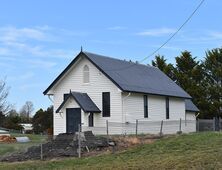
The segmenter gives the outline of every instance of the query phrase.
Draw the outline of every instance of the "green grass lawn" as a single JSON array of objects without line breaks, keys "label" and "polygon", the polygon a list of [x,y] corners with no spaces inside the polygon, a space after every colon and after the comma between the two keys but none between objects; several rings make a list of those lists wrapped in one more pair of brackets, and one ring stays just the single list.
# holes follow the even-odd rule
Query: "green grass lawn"
[{"label": "green grass lawn", "polygon": [[103,155],[92,157],[77,159],[79,158],[69,158],[61,160],[42,161],[38,161],[19,163],[0,163],[0,169],[64,169],[62,170],[71,169],[88,169],[92,170],[103,169],[110,169],[114,170],[119,169],[183,169],[222,169],[222,133],[212,133],[199,133],[176,136],[171,137],[158,140],[152,144],[148,144],[136,147],[120,153]]},{"label": "green grass lawn", "polygon": [[26,134],[11,134],[11,135],[16,137],[23,136],[28,136],[31,141],[26,143],[0,143],[0,158],[3,154],[4,155],[17,151],[20,151],[25,149],[31,146],[38,145],[40,143],[45,141],[46,137],[40,135]]}]

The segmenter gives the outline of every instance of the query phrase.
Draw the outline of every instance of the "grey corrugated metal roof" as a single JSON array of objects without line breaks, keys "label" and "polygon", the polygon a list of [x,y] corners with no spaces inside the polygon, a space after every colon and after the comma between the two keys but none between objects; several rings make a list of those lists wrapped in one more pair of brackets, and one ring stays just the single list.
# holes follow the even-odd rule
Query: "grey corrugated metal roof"
[{"label": "grey corrugated metal roof", "polygon": [[102,112],[100,110],[87,94],[87,93],[74,92],[70,92],[69,96],[65,99],[56,111],[56,113],[58,113],[70,97],[73,97],[76,102],[78,103],[82,110],[86,113],[92,112],[94,113],[98,113]]},{"label": "grey corrugated metal roof", "polygon": [[121,90],[129,92],[135,92],[142,93],[155,94],[167,96],[171,96],[185,98],[190,98],[192,97],[188,94],[180,87],[162,72],[157,68],[150,66],[143,65],[112,58],[91,53],[87,52],[83,52],[89,60],[108,76]]},{"label": "grey corrugated metal roof", "polygon": [[189,99],[185,99],[185,110],[187,111],[198,112],[199,110],[193,102]]}]

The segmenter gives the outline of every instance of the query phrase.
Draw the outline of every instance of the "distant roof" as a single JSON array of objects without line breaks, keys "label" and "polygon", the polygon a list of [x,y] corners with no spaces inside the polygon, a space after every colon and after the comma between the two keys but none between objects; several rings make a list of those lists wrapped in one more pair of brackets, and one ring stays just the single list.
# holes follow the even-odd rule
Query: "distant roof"
[{"label": "distant roof", "polygon": [[80,56],[84,55],[87,58],[102,72],[115,84],[124,92],[129,92],[144,93],[158,95],[167,96],[171,96],[183,98],[190,98],[192,97],[188,94],[172,80],[157,68],[147,65],[138,64],[131,62],[121,60],[100,55],[87,52],[80,52],[77,56],[67,67],[53,82],[44,92],[45,95],[57,81],[64,75]]},{"label": "distant roof", "polygon": [[196,106],[190,99],[186,99],[185,102],[185,110],[188,111],[195,112],[199,112],[199,110]]},{"label": "distant roof", "polygon": [[72,97],[74,98],[74,99],[79,105],[84,112],[87,113],[91,112],[95,113],[99,113],[101,112],[100,110],[87,94],[87,93],[74,92],[70,92],[69,96],[66,98],[65,99],[56,111],[57,114],[62,108],[71,96]]}]

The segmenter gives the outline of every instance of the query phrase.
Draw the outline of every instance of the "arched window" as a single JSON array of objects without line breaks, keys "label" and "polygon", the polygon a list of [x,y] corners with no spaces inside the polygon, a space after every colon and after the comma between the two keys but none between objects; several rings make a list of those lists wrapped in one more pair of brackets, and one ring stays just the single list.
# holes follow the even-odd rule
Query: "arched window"
[{"label": "arched window", "polygon": [[89,83],[89,68],[86,64],[83,69],[83,83]]}]

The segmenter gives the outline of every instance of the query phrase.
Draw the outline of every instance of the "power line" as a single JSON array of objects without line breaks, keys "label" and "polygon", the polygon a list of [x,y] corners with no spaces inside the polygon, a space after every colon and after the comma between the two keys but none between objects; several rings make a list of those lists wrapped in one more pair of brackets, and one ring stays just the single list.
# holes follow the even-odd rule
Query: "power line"
[{"label": "power line", "polygon": [[[164,42],[163,43],[161,46],[156,49],[146,57],[139,61],[139,63],[141,63],[148,59],[148,58],[152,56],[165,46],[170,40],[174,38],[177,33],[187,24],[198,10],[201,7],[205,0],[201,0],[201,1],[198,5],[194,10],[183,23],[177,30],[178,31],[176,31]],[[117,69],[113,69],[116,70],[121,70],[129,68],[137,64],[135,63],[131,65],[123,68]],[[108,71],[112,71],[114,70],[110,70]]]}]

